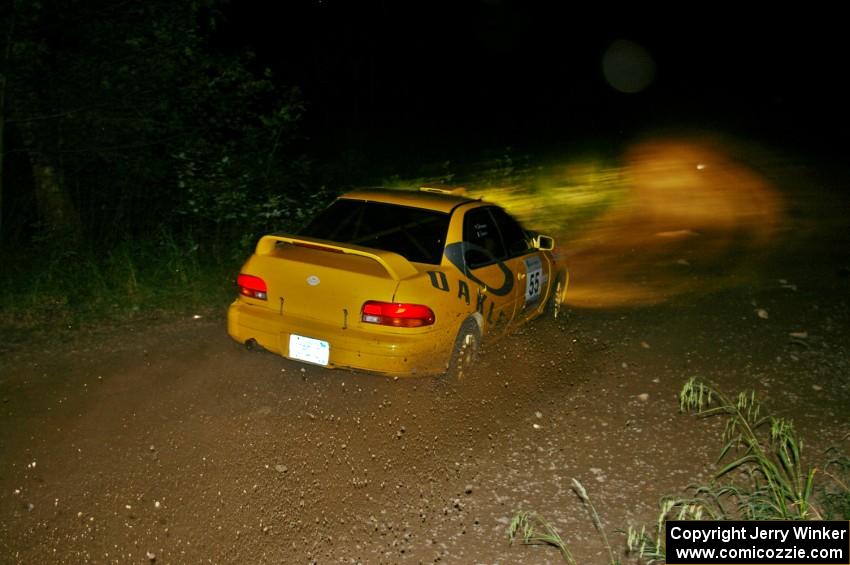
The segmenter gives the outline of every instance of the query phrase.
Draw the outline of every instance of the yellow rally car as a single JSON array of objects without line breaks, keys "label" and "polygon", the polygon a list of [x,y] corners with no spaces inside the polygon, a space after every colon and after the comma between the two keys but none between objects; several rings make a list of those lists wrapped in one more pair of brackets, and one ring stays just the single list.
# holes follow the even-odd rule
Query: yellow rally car
[{"label": "yellow rally car", "polygon": [[449,373],[460,377],[474,360],[481,340],[505,334],[546,311],[557,317],[570,278],[566,266],[555,252],[552,238],[526,231],[500,207],[464,196],[462,190],[422,188],[419,192],[381,189],[356,191],[341,196],[296,235],[276,234],[262,237],[238,277],[239,296],[228,309],[228,332],[238,343],[255,344],[294,360],[330,367],[340,367],[397,375]]}]

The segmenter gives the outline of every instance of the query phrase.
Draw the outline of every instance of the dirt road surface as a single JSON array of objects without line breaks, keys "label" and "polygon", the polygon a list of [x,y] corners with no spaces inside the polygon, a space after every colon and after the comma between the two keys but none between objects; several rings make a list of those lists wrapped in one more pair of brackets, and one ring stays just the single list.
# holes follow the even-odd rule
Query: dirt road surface
[{"label": "dirt road surface", "polygon": [[[623,528],[655,522],[658,498],[710,477],[720,446],[719,423],[679,413],[676,394],[688,377],[699,376],[730,393],[754,389],[772,412],[793,418],[813,463],[850,430],[850,257],[846,223],[817,234],[796,232],[792,222],[772,248],[747,269],[731,272],[732,284],[701,287],[715,273],[680,245],[672,256],[653,255],[641,268],[645,284],[672,273],[692,287],[649,304],[590,307],[578,264],[572,278],[584,301],[557,321],[542,320],[488,348],[470,378],[458,384],[430,378],[398,379],[311,367],[239,346],[226,336],[222,309],[197,319],[170,319],[80,333],[64,342],[46,340],[0,353],[0,562],[13,563],[561,563],[554,548],[508,545],[506,527],[516,510],[534,510],[549,520],[567,541],[580,564],[606,563],[607,553],[585,507],[569,487],[572,477],[582,482],[596,506],[616,552],[624,547]],[[639,265],[632,250],[619,248],[623,261]]]}]

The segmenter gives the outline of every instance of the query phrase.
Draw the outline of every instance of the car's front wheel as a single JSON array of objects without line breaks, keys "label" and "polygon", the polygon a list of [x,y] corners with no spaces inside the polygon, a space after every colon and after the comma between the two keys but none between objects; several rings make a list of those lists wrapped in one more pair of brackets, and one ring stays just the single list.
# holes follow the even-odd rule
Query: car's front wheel
[{"label": "car's front wheel", "polygon": [[546,311],[548,318],[557,319],[561,313],[563,302],[563,298],[566,282],[566,274],[561,271],[556,278],[547,305]]},{"label": "car's front wheel", "polygon": [[474,319],[468,319],[462,325],[456,338],[446,374],[453,380],[461,380],[468,376],[477,359],[481,338],[480,331],[478,325]]}]

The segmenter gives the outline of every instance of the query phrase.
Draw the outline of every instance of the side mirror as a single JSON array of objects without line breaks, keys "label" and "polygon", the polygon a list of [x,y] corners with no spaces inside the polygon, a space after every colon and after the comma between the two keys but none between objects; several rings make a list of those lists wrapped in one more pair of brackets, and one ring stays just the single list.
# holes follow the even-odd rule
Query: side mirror
[{"label": "side mirror", "polygon": [[553,250],[555,246],[554,238],[548,236],[542,235],[538,235],[535,247],[540,250],[549,251]]}]

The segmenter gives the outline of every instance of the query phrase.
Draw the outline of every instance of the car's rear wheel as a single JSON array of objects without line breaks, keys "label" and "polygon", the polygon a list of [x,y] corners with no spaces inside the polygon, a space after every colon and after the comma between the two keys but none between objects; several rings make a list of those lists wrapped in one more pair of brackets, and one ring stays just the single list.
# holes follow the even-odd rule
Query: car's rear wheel
[{"label": "car's rear wheel", "polygon": [[453,380],[462,380],[467,377],[477,359],[481,338],[479,327],[475,320],[469,318],[462,325],[456,338],[446,375]]}]

